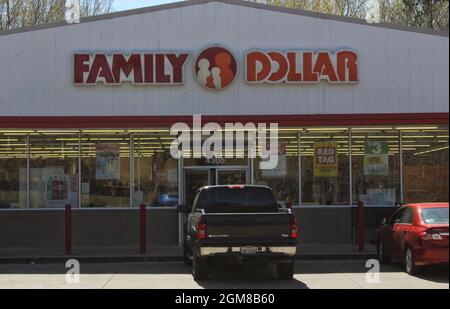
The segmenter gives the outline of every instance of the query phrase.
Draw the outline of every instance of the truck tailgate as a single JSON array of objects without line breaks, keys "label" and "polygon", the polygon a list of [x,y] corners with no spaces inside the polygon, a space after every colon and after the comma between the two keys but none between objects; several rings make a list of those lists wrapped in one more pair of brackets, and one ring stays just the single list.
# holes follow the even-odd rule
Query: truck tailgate
[{"label": "truck tailgate", "polygon": [[211,243],[244,243],[250,240],[252,244],[279,243],[284,243],[292,241],[290,236],[291,222],[294,218],[292,214],[286,213],[241,213],[237,214],[209,214],[205,215],[207,224],[206,233],[207,241]]}]

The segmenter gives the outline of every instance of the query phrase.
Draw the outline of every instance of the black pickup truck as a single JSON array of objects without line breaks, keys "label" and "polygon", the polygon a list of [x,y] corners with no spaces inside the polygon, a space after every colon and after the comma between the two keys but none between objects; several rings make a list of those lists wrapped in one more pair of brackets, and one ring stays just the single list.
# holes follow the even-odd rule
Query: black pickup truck
[{"label": "black pickup truck", "polygon": [[183,205],[178,206],[179,212],[188,214],[185,221],[184,252],[185,263],[192,266],[192,273],[195,280],[207,279],[208,275],[208,265],[212,259],[220,259],[225,262],[262,264],[271,263],[276,263],[279,278],[288,280],[292,279],[294,271],[294,259],[296,252],[297,225],[296,220],[290,209],[283,208],[278,204],[274,195],[270,188],[263,186],[245,185],[204,186],[197,191],[191,206]]}]

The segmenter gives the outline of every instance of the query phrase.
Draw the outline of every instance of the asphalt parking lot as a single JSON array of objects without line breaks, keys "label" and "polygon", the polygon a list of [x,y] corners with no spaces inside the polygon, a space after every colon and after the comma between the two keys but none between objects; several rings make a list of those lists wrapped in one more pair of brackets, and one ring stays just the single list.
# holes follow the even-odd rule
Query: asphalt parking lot
[{"label": "asphalt parking lot", "polygon": [[124,289],[139,288],[186,289],[209,288],[283,288],[306,289],[331,288],[335,289],[356,288],[432,288],[449,288],[449,278],[448,267],[432,267],[422,270],[418,276],[412,277],[403,272],[403,267],[399,263],[380,267],[379,283],[369,283],[366,279],[366,272],[365,261],[356,260],[354,261],[297,261],[295,278],[290,281],[281,281],[276,278],[276,270],[273,265],[263,266],[233,265],[225,267],[216,265],[212,267],[209,280],[198,282],[194,281],[190,273],[190,268],[185,266],[182,262],[141,262],[80,264],[81,274],[79,283],[66,283],[66,269],[64,264],[0,264],[0,288],[53,288]]}]

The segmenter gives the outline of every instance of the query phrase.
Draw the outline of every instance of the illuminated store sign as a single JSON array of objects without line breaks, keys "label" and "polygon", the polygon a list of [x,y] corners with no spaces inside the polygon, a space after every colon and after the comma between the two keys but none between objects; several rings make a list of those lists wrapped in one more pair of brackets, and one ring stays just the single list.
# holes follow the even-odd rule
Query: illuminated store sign
[{"label": "illuminated store sign", "polygon": [[245,81],[248,83],[317,83],[324,79],[330,83],[354,83],[358,81],[357,54],[347,50],[341,50],[335,53],[327,51],[320,51],[316,53],[309,51],[287,51],[289,52],[273,51],[266,52],[260,51],[252,51],[246,54],[245,58],[246,62],[245,68],[246,70]]},{"label": "illuminated store sign", "polygon": [[[348,50],[340,50],[333,52],[320,50],[316,51],[303,50],[299,51],[269,51],[253,50],[245,54],[243,64],[244,82],[248,84],[257,84],[264,83],[273,84],[278,83],[301,84],[319,83],[325,81],[331,84],[349,84],[358,82],[358,57],[355,52]],[[184,83],[185,65],[191,53],[164,52],[156,52],[152,53],[133,53],[129,54],[117,53],[110,54],[100,53],[93,54],[85,53],[74,53],[74,85],[93,85],[100,83],[107,85],[119,85],[123,82],[130,82],[136,85],[175,85]],[[238,65],[236,58],[229,50],[218,46],[214,46],[202,50],[194,60],[192,72],[200,85],[207,89],[218,90],[226,88],[231,85],[237,75]]]}]

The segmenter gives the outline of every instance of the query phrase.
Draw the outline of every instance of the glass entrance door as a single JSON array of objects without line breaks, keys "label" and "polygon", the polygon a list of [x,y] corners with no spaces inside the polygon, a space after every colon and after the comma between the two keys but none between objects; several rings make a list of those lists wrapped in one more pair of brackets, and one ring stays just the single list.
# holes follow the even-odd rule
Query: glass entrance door
[{"label": "glass entrance door", "polygon": [[211,176],[210,169],[185,169],[184,174],[184,183],[185,193],[184,200],[185,204],[191,205],[196,192],[200,187],[211,185]]},{"label": "glass entrance door", "polygon": [[246,184],[248,183],[247,174],[247,169],[217,169],[216,172],[216,184],[219,185],[225,185],[232,184],[237,185]]},{"label": "glass entrance door", "polygon": [[237,184],[249,184],[249,173],[247,167],[221,167],[214,166],[210,167],[184,167],[184,203],[190,205],[192,204],[196,191],[203,186]]}]

